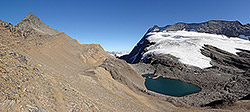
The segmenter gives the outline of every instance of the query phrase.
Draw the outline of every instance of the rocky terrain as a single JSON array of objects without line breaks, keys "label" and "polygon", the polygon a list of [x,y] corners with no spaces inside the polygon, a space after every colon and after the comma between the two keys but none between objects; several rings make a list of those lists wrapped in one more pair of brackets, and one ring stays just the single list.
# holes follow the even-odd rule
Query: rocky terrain
[{"label": "rocky terrain", "polygon": [[[135,69],[141,68],[139,66],[149,68],[141,71],[148,72],[161,72],[149,61],[138,66],[134,68],[123,60],[117,59],[105,52],[99,44],[83,44],[63,33],[53,29],[46,25],[36,16],[30,13],[19,23],[15,26],[9,23],[0,20],[0,93],[0,111],[7,112],[23,111],[40,112],[56,111],[60,112],[69,111],[79,112],[86,111],[100,111],[104,112],[121,111],[147,111],[151,112],[174,111],[233,111],[237,110],[242,111],[249,109],[249,101],[238,102],[231,106],[216,109],[205,107],[188,107],[180,104],[188,100],[184,98],[178,101],[174,98],[149,93],[144,86],[144,80],[141,76]],[[247,64],[237,69],[231,71],[234,72],[242,72],[245,76],[249,76],[248,72],[243,72],[248,66]],[[240,62],[235,63],[233,67],[242,62],[248,55],[248,51],[243,50],[239,54],[242,58]],[[229,77],[224,80],[236,80],[236,82],[242,82],[247,81],[241,77]],[[207,46],[207,49],[204,48],[204,54],[208,55],[214,49]],[[227,84],[227,91],[235,90],[230,87],[234,84]],[[239,94],[243,95],[247,91],[243,89]],[[244,88],[244,86],[236,84],[237,86]],[[242,99],[249,99],[247,96]],[[199,69],[199,72],[205,72]],[[226,56],[224,59],[229,60]]]},{"label": "rocky terrain", "polygon": [[[140,91],[143,87],[143,80],[137,72],[125,62],[117,59],[105,52],[99,44],[83,44],[73,39],[64,33],[55,30],[46,25],[37,17],[31,13],[15,26],[6,22],[0,21],[0,90],[0,111],[6,112],[21,111],[40,111],[44,112],[51,111],[57,111],[61,112],[66,111],[169,111],[177,109],[174,105],[161,99],[156,99]],[[127,71],[120,71],[120,68],[113,69],[109,67],[107,63],[115,63],[119,67],[125,66]],[[137,87],[125,85],[127,84],[134,85],[130,79],[136,77],[135,81]],[[112,78],[123,76],[125,77],[121,81],[117,81]],[[117,76],[113,75],[113,72],[115,72]],[[126,84],[121,82],[125,80]]]},{"label": "rocky terrain", "polygon": [[[183,23],[179,23],[172,25],[168,25],[164,27],[152,26],[148,31],[129,54],[119,58],[125,60],[129,63],[139,72],[143,74],[153,73],[157,76],[162,76],[166,78],[178,79],[179,80],[197,85],[202,89],[200,92],[189,95],[182,97],[174,97],[163,95],[163,96],[172,98],[171,102],[173,102],[177,105],[193,106],[198,107],[222,105],[227,105],[232,104],[243,99],[249,99],[250,89],[250,79],[249,75],[250,65],[250,48],[240,49],[238,47],[236,54],[226,51],[214,46],[205,43],[199,51],[202,55],[210,59],[210,67],[205,67],[203,68],[183,63],[179,57],[174,56],[170,54],[160,53],[155,53],[159,49],[164,49],[164,44],[163,40],[157,40],[158,38],[161,39],[169,36],[169,37],[176,39],[182,38],[189,39],[184,36],[170,36],[168,34],[164,35],[164,32],[182,30],[188,30],[195,29],[193,31],[210,33],[211,34],[222,34],[228,36],[234,36],[238,38],[239,35],[249,35],[249,29],[248,25],[243,25],[236,21],[207,21],[209,22],[190,24]],[[154,36],[158,42],[150,42],[152,35],[155,34],[151,32],[162,32],[163,37]],[[181,46],[183,43],[177,43],[174,40],[172,44],[170,41],[168,45],[172,45]],[[159,95],[159,94],[149,91],[149,93],[155,95]],[[155,50],[155,52],[147,53],[151,50]],[[247,108],[245,111],[249,109],[249,105]],[[243,40],[247,43],[248,40]],[[191,43],[191,41],[185,41]],[[165,46],[167,47],[171,47],[173,46]],[[178,47],[173,47],[173,48],[180,48]],[[177,51],[181,49],[175,49]],[[197,46],[192,44],[190,45]],[[228,47],[231,45],[227,45]]]}]

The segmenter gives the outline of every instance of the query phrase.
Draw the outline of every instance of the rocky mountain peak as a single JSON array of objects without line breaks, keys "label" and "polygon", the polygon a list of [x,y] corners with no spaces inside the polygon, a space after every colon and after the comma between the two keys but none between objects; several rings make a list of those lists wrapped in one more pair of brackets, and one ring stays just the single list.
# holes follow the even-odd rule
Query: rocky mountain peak
[{"label": "rocky mountain peak", "polygon": [[38,17],[31,13],[30,13],[25,17],[15,26],[18,29],[16,30],[23,31],[35,31],[43,34],[54,35],[60,33],[59,31],[55,30],[48,26],[43,23]]},{"label": "rocky mountain peak", "polygon": [[241,35],[250,36],[250,28],[248,24],[244,25],[238,21],[234,21],[216,20],[208,20],[210,21],[199,23],[184,23],[180,22],[172,25],[168,25],[163,27],[158,27],[152,32],[157,32],[174,31],[178,31],[182,30],[189,31],[194,31],[198,32],[214,34],[225,35],[229,37],[237,37]]},{"label": "rocky mountain peak", "polygon": [[149,29],[148,32],[154,32],[159,30],[161,28],[157,25],[155,25]]},{"label": "rocky mountain peak", "polygon": [[45,25],[38,17],[31,13],[29,13],[25,18],[24,17],[20,23],[25,22],[23,21],[28,21],[32,24],[41,25],[41,24]]}]

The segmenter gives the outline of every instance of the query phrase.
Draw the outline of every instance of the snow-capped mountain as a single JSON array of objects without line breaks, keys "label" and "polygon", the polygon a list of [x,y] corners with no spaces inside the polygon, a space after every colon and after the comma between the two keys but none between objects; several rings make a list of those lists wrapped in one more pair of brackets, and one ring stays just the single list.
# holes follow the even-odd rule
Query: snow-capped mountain
[{"label": "snow-capped mountain", "polygon": [[116,57],[120,57],[124,55],[129,54],[129,52],[125,51],[107,51],[107,53],[111,55]]},{"label": "snow-capped mountain", "polygon": [[[235,54],[236,51],[235,48],[240,48],[249,50],[249,41],[243,41],[250,39],[250,24],[242,25],[239,21],[234,21],[212,20],[207,22],[201,23],[189,23],[191,24],[183,23],[179,23],[172,25],[168,25],[164,27],[160,27],[156,25],[150,28],[147,32],[130,53],[129,55],[122,56],[121,59],[125,59],[128,63],[138,63],[141,59],[145,59],[146,55],[150,53],[157,53],[170,54],[177,57],[186,64],[202,67],[200,68],[209,67],[209,59],[205,57],[201,54],[199,49],[205,44],[213,45],[227,51]],[[189,56],[180,50],[183,50],[187,53],[195,53],[200,57]],[[202,66],[189,62],[191,61],[198,61]],[[205,60],[207,64],[203,65]],[[194,57],[192,58],[187,59],[187,57]],[[244,40],[239,40],[238,38],[242,39]],[[186,51],[189,49],[189,52]]]},{"label": "snow-capped mountain", "polygon": [[175,98],[176,99],[184,104],[197,106],[212,105],[218,104],[218,102],[234,102],[242,98],[248,98],[250,91],[250,43],[249,39],[250,35],[250,24],[243,25],[237,21],[228,21],[214,20],[202,23],[193,23],[189,24],[183,23],[179,23],[172,25],[168,25],[164,27],[152,26],[128,55],[125,55],[119,58],[125,60],[133,65],[136,70],[144,74],[149,74],[146,72],[154,73],[154,75],[177,79],[194,84],[200,87],[202,90],[201,92],[186,96],[185,97]]}]

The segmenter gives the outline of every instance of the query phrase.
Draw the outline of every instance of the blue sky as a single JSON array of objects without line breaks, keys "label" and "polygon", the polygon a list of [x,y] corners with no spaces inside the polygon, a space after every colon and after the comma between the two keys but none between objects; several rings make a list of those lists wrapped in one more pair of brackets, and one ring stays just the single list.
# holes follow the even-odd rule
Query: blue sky
[{"label": "blue sky", "polygon": [[78,40],[83,43],[98,43],[102,45],[105,50],[114,51],[130,51],[134,46],[142,37],[147,30],[147,29],[156,24],[162,26],[179,22],[202,22],[215,19],[224,20],[238,20],[244,24],[249,23],[250,21],[250,0],[177,0],[66,0],[13,0],[1,0],[0,15],[1,13],[0,19],[3,21],[9,22],[15,25],[30,12],[39,17],[43,22],[51,27],[67,34],[73,38]]}]

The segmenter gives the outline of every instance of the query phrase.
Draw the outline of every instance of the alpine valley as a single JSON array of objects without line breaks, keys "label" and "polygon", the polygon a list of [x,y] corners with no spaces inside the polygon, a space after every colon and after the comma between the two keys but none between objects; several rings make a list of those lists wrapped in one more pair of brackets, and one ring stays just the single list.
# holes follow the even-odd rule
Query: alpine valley
[{"label": "alpine valley", "polygon": [[[14,26],[10,23],[0,21],[0,111],[7,112],[25,111],[40,112],[56,111],[61,112],[70,111],[74,112],[91,111],[111,112],[115,111],[124,112],[133,112],[143,111],[147,112],[180,111],[202,111],[207,112],[212,111],[216,112],[233,111],[246,111],[250,110],[249,100],[250,86],[250,24],[243,25],[237,21],[223,21],[215,20],[202,23],[194,23],[192,24],[180,23],[163,27],[153,26],[148,31],[129,54],[117,58],[104,51],[100,44],[83,44],[64,33],[53,29],[44,23],[36,16],[30,13]],[[145,79],[141,74],[153,74],[154,78],[158,77],[174,79],[197,86],[200,91],[187,95],[178,97],[161,94],[147,89],[145,85]]]}]

